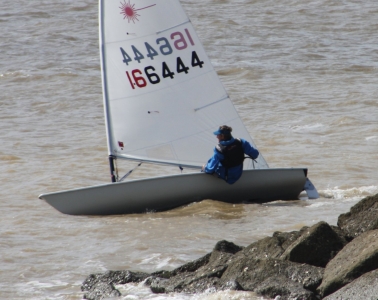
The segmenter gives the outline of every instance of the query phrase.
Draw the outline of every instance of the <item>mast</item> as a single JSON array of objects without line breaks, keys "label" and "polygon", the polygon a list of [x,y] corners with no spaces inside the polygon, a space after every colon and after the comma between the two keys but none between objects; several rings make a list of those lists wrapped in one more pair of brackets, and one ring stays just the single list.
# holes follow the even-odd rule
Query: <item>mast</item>
[{"label": "mast", "polygon": [[108,97],[108,93],[106,73],[105,71],[106,67],[105,57],[104,30],[103,25],[104,27],[103,20],[104,16],[103,15],[103,1],[101,0],[99,2],[99,19],[100,27],[99,38],[100,56],[102,80],[103,95],[104,111],[106,130],[107,142],[108,146],[109,164],[110,170],[111,182],[116,182],[115,170],[114,161],[117,158],[113,155],[112,144],[112,136],[110,115],[110,111]]},{"label": "mast", "polygon": [[113,183],[118,181],[117,180],[115,172],[114,160],[117,158],[113,157],[115,156],[109,155],[109,159],[110,171],[111,180]]}]

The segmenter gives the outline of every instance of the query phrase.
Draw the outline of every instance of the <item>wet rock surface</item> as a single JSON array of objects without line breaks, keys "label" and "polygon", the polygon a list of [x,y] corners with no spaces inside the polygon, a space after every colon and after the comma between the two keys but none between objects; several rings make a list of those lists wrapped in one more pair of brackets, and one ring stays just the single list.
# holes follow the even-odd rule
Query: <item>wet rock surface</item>
[{"label": "wet rock surface", "polygon": [[212,251],[204,256],[170,271],[165,270],[149,273],[126,271],[109,271],[105,273],[89,275],[82,285],[85,299],[99,300],[108,297],[116,297],[122,295],[114,286],[132,282],[137,283],[142,282],[149,287],[153,293],[186,293],[190,294],[205,293],[228,290],[252,291],[268,298],[312,300],[319,299],[372,299],[377,300],[378,266],[378,195],[364,198],[347,213],[339,216],[338,226],[331,226],[325,222],[320,222],[310,227],[303,227],[300,231],[284,232],[276,232],[271,236],[255,242],[246,247],[239,246],[224,240],[217,243]]},{"label": "wet rock surface", "polygon": [[[320,285],[323,275],[323,268],[301,264],[284,260],[271,258],[259,259],[253,259],[246,258],[242,259],[239,259],[231,264],[221,278],[224,281],[235,281],[246,291],[253,291],[271,297],[279,295],[284,296],[280,294],[272,295],[270,289],[278,290],[275,278],[280,278],[283,285],[281,285],[282,290],[289,296],[292,294],[297,294],[300,286],[301,294],[305,288],[308,294],[312,295],[309,299],[314,295],[313,291]],[[268,294],[263,293],[264,289]]]},{"label": "wet rock surface", "polygon": [[371,230],[378,229],[378,193],[377,195],[364,198],[350,209],[350,212],[340,215],[338,219],[338,226],[344,231],[346,235],[350,240],[358,236],[364,232]]},{"label": "wet rock surface", "polygon": [[344,299],[353,300],[374,300],[378,299],[378,270],[374,270],[363,275],[357,279],[350,283],[345,286],[336,292],[322,299],[325,300],[340,300]]},{"label": "wet rock surface", "polygon": [[121,293],[115,288],[114,284],[125,284],[131,282],[140,282],[146,279],[150,275],[146,273],[138,272],[132,272],[127,270],[125,271],[109,271],[105,273],[93,274],[90,275],[86,278],[81,287],[81,290],[85,292],[84,299],[100,300],[106,297],[114,297],[121,296]]},{"label": "wet rock surface", "polygon": [[323,281],[318,290],[322,296],[326,296],[332,293],[366,273],[378,269],[378,230],[368,231],[362,234],[353,240],[343,248],[330,263],[326,266]]},{"label": "wet rock surface", "polygon": [[325,267],[328,262],[347,244],[345,237],[335,230],[325,222],[320,222],[309,228],[304,230],[301,236],[287,248],[280,258],[295,262],[308,264],[321,267]]},{"label": "wet rock surface", "polygon": [[298,299],[305,300],[317,300],[316,296],[311,292],[305,289],[301,284],[294,282],[286,277],[282,276],[272,276],[257,286],[254,291],[257,293],[273,299],[278,295],[280,300]]}]

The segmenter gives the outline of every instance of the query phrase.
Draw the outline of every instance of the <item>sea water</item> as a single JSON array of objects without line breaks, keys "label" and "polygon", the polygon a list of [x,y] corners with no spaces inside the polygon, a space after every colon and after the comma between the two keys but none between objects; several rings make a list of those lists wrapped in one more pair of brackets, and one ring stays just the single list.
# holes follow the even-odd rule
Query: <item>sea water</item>
[{"label": "sea water", "polygon": [[[109,182],[109,175],[103,111],[98,43],[98,2],[86,0],[49,1],[45,0],[17,0],[0,2],[1,53],[0,66],[0,166],[0,206],[1,210],[0,229],[0,299],[82,299],[80,285],[87,275],[108,270],[128,270],[151,272],[164,269],[169,270],[209,253],[218,241],[223,239],[245,246],[276,231],[291,231],[323,221],[336,226],[338,216],[364,197],[378,193],[378,110],[377,97],[378,75],[378,2],[374,0],[359,1],[347,0],[248,0],[181,1],[197,31],[211,60],[253,139],[271,167],[309,167],[309,176],[322,197],[317,200],[279,201],[261,205],[235,205],[207,200],[162,213],[97,217],[63,215],[38,198],[38,194]],[[256,294],[244,292],[225,292],[197,295],[155,295],[142,285],[131,284],[119,288],[125,299],[261,299]],[[180,171],[143,164],[130,178],[157,176]],[[132,161],[119,166],[124,173],[136,166]]]}]

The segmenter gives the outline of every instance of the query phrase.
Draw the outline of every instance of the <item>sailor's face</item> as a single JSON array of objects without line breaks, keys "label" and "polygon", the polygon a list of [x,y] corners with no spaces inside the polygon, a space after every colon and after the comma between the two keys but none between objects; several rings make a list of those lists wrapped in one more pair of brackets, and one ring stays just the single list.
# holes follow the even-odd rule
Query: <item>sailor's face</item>
[{"label": "sailor's face", "polygon": [[216,136],[219,142],[223,140],[224,139],[224,135],[223,134],[220,134],[216,135]]}]

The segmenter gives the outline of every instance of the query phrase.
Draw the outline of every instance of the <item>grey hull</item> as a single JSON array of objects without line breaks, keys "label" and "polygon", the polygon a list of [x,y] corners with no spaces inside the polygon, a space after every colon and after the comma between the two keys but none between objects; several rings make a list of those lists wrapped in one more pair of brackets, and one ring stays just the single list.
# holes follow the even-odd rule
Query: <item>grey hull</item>
[{"label": "grey hull", "polygon": [[72,215],[100,215],[125,214],[167,210],[204,199],[212,199],[232,203],[249,202],[260,203],[277,200],[296,200],[305,186],[307,169],[269,169],[245,170],[242,176],[235,184],[231,185],[222,180],[210,175],[202,173],[195,173],[160,177],[116,183],[45,194],[40,195],[39,198],[44,200],[60,212]]}]

